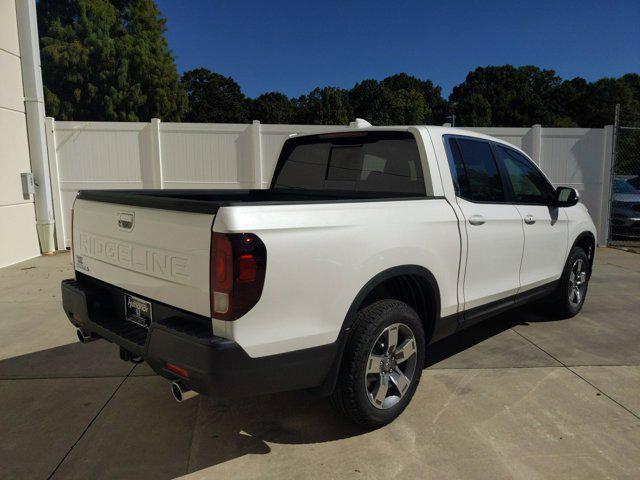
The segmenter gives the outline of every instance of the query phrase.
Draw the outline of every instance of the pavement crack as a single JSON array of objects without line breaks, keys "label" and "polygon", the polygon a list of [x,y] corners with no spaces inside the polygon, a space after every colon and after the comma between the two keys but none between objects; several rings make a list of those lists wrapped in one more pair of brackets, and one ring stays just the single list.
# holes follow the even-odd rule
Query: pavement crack
[{"label": "pavement crack", "polygon": [[591,386],[599,392],[604,396],[609,399],[628,412],[640,421],[640,415],[631,410],[627,407],[616,400],[608,394],[599,388],[594,384],[581,375],[570,367],[565,366],[567,369],[579,378]]},{"label": "pavement crack", "polygon": [[127,374],[117,386],[113,392],[96,414],[93,418],[88,424],[78,438],[68,450],[59,462],[51,473],[47,478],[47,480],[51,480],[55,474],[59,469],[69,455],[91,427],[95,421],[110,402],[114,397],[124,383],[131,375],[136,366],[135,364]]}]

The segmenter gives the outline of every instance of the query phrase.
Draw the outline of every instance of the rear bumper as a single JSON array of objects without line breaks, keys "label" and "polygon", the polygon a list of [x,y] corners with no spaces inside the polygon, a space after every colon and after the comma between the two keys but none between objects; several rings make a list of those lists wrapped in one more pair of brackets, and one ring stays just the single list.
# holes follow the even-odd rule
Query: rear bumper
[{"label": "rear bumper", "polygon": [[[338,349],[338,343],[259,358],[251,358],[236,342],[212,335],[210,320],[151,301],[155,319],[148,330],[131,323],[124,318],[123,308],[125,291],[100,282],[76,280],[64,280],[61,285],[63,308],[72,324],[86,332],[97,335],[144,359],[156,373],[170,380],[179,380],[192,390],[218,398],[236,397],[315,387],[322,385],[334,363]],[[176,365],[188,371],[188,377],[183,377],[165,368],[167,362]]]}]

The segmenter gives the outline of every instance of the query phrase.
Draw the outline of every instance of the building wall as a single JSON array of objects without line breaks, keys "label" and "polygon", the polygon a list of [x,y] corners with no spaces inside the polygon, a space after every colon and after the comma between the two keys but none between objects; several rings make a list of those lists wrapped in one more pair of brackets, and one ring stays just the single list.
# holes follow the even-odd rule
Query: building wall
[{"label": "building wall", "polygon": [[25,113],[21,66],[16,15],[15,0],[0,0],[0,187],[0,267],[8,265],[36,256],[40,253],[37,236],[33,198],[23,199],[20,173],[31,171]]}]

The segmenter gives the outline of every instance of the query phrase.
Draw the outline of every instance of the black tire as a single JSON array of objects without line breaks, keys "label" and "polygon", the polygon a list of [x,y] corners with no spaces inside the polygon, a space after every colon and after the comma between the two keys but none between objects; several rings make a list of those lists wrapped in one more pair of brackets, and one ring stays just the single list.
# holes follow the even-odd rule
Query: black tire
[{"label": "black tire", "polygon": [[[585,301],[588,287],[588,283],[591,273],[589,260],[585,251],[580,247],[573,247],[568,257],[556,292],[549,301],[549,312],[555,317],[563,319],[567,319],[573,317],[579,313]],[[584,283],[578,285],[580,296],[579,301],[576,302],[575,289],[576,285],[571,272],[576,268],[576,264],[581,261],[584,267],[585,275]],[[570,292],[575,292],[572,296],[573,300],[570,299]]]},{"label": "black tire", "polygon": [[[422,323],[416,312],[405,303],[395,300],[381,300],[366,307],[357,313],[352,332],[346,346],[336,387],[331,397],[332,404],[337,411],[355,423],[368,428],[377,428],[389,423],[399,416],[409,403],[419,383],[423,367],[426,343]],[[412,333],[415,340],[414,351],[408,359],[402,359],[402,354],[394,351],[389,358],[393,364],[380,362],[380,374],[366,373],[369,360],[374,348],[384,348],[384,342],[379,343],[384,334],[391,344],[389,330],[396,330],[397,345],[410,343]],[[374,406],[375,399],[370,398],[367,382],[373,382],[377,379],[382,382],[383,375],[388,375],[386,384],[389,385],[389,406],[384,408]],[[404,394],[400,393],[399,383],[390,378],[394,375],[398,376],[395,368],[408,370],[412,363],[414,367],[410,374],[405,375],[403,379],[410,379],[409,385],[404,387]],[[404,343],[400,341],[404,331]],[[391,368],[389,372],[383,373],[386,368]]]}]

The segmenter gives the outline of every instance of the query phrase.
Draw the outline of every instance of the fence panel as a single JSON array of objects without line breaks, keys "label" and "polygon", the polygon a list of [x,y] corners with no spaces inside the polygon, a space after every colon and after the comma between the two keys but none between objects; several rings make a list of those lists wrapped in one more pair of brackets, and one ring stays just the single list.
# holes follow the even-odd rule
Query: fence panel
[{"label": "fence panel", "polygon": [[[164,188],[268,188],[282,143],[293,133],[302,134],[350,128],[345,126],[246,124],[208,124],[164,123],[155,118],[149,123],[91,122],[72,122],[47,120],[52,130],[48,147],[52,176],[59,184],[53,185],[58,245],[62,249],[70,244],[70,212],[78,189]],[[598,227],[601,245],[606,241],[608,202],[608,186],[612,129],[542,128],[538,125],[531,128],[472,128],[468,129],[500,138],[522,148],[547,174],[554,185],[570,185],[577,189]]]},{"label": "fence panel", "polygon": [[253,172],[251,133],[251,126],[244,124],[207,124],[161,123],[160,128],[161,157],[163,177],[163,188],[253,188],[254,183]]},{"label": "fence panel", "polygon": [[92,122],[51,122],[54,127],[53,139],[55,143],[55,149],[48,148],[49,152],[55,152],[54,158],[50,158],[50,169],[56,169],[58,181],[58,205],[54,205],[54,211],[62,212],[56,219],[56,229],[63,232],[57,234],[57,239],[64,238],[66,244],[57,248],[64,248],[70,246],[70,212],[78,189],[113,189],[144,188],[141,168],[145,142],[150,124],[146,123]]}]

